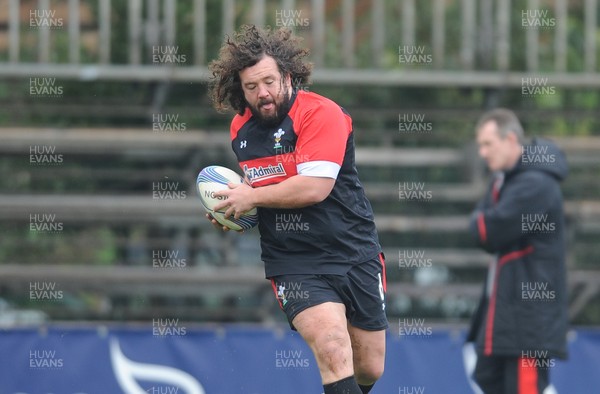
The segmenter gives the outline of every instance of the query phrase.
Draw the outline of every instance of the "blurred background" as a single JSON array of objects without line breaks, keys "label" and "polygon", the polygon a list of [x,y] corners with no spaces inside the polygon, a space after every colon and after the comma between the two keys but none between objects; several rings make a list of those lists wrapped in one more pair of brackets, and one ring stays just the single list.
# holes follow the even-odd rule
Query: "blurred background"
[{"label": "blurred background", "polygon": [[568,224],[568,257],[571,325],[588,329],[600,324],[600,34],[598,0],[252,0],[192,0],[188,1],[146,0],[4,0],[0,2],[0,326],[7,332],[25,327],[50,327],[54,324],[81,327],[131,326],[152,328],[157,320],[191,327],[228,323],[259,323],[263,327],[280,327],[284,321],[263,271],[256,229],[242,235],[217,233],[206,220],[195,190],[195,177],[204,166],[215,164],[238,168],[229,143],[229,122],[234,114],[219,114],[212,108],[207,93],[208,63],[216,57],[224,38],[243,24],[291,28],[311,51],[314,72],[311,83],[299,88],[330,97],[348,110],[354,120],[358,172],[372,204],[387,262],[387,310],[393,333],[410,320],[432,329],[463,330],[479,297],[490,256],[476,248],[467,233],[468,215],[485,190],[489,177],[473,146],[474,124],[483,111],[500,105],[516,111],[528,135],[550,137],[565,151],[572,171],[563,185]]}]

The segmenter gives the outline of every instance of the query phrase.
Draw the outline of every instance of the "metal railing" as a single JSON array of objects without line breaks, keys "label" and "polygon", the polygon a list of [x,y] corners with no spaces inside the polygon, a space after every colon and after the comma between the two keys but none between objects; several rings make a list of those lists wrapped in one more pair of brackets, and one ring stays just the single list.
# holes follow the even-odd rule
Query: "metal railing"
[{"label": "metal railing", "polygon": [[[549,77],[553,86],[600,86],[598,63],[597,20],[598,0],[588,0],[571,4],[566,0],[541,1],[537,0],[434,0],[418,2],[414,0],[342,0],[220,1],[196,0],[192,2],[158,0],[98,1],[95,9],[88,3],[72,0],[60,3],[38,0],[36,9],[30,9],[30,2],[10,0],[4,5],[6,29],[0,31],[0,60],[0,77],[52,76],[66,79],[151,80],[206,81],[209,76],[206,67],[224,37],[240,25],[248,23],[289,27],[305,38],[316,68],[313,80],[326,83],[450,86],[522,86],[524,77]],[[115,43],[126,42],[126,55],[115,55]],[[59,54],[55,47],[59,37],[68,48]]]}]

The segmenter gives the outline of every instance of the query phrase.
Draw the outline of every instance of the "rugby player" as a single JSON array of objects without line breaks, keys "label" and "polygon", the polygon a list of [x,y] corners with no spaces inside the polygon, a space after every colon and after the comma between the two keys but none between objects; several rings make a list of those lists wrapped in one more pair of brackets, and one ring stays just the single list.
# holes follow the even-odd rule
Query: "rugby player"
[{"label": "rugby player", "polygon": [[210,92],[214,107],[220,111],[231,109],[236,112],[230,127],[232,148],[249,184],[229,185],[230,189],[215,194],[228,198],[214,208],[235,217],[254,208],[258,209],[262,256],[266,277],[271,281],[276,297],[292,328],[298,331],[312,350],[318,365],[325,394],[367,394],[383,373],[385,353],[385,331],[388,326],[385,310],[386,279],[384,258],[378,238],[371,206],[359,181],[355,162],[352,120],[348,113],[332,100],[305,90],[313,67],[305,59],[308,53],[289,29],[261,29],[254,26],[244,26],[232,37],[228,37],[220,49],[219,57],[210,64],[212,75]]}]

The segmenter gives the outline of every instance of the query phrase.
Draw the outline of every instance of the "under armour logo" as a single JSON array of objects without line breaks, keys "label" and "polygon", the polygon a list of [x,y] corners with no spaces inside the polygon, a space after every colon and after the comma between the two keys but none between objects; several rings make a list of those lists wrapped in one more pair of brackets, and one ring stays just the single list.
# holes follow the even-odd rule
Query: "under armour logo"
[{"label": "under armour logo", "polygon": [[240,149],[242,149],[246,147],[247,146],[247,142],[246,140],[242,140],[240,143]]}]

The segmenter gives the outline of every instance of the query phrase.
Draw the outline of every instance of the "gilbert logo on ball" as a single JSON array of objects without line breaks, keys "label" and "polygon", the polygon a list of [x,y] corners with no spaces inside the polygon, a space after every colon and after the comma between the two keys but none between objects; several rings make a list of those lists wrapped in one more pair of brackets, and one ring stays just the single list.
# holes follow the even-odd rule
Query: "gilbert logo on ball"
[{"label": "gilbert logo on ball", "polygon": [[243,178],[235,172],[225,167],[212,165],[207,167],[200,171],[197,178],[197,190],[201,201],[206,211],[210,214],[221,224],[233,230],[239,231],[252,228],[258,224],[258,216],[256,208],[244,213],[239,219],[234,219],[232,215],[226,220],[224,216],[225,210],[215,211],[214,207],[225,199],[225,197],[216,197],[215,192],[228,189],[227,183],[244,183]]}]

